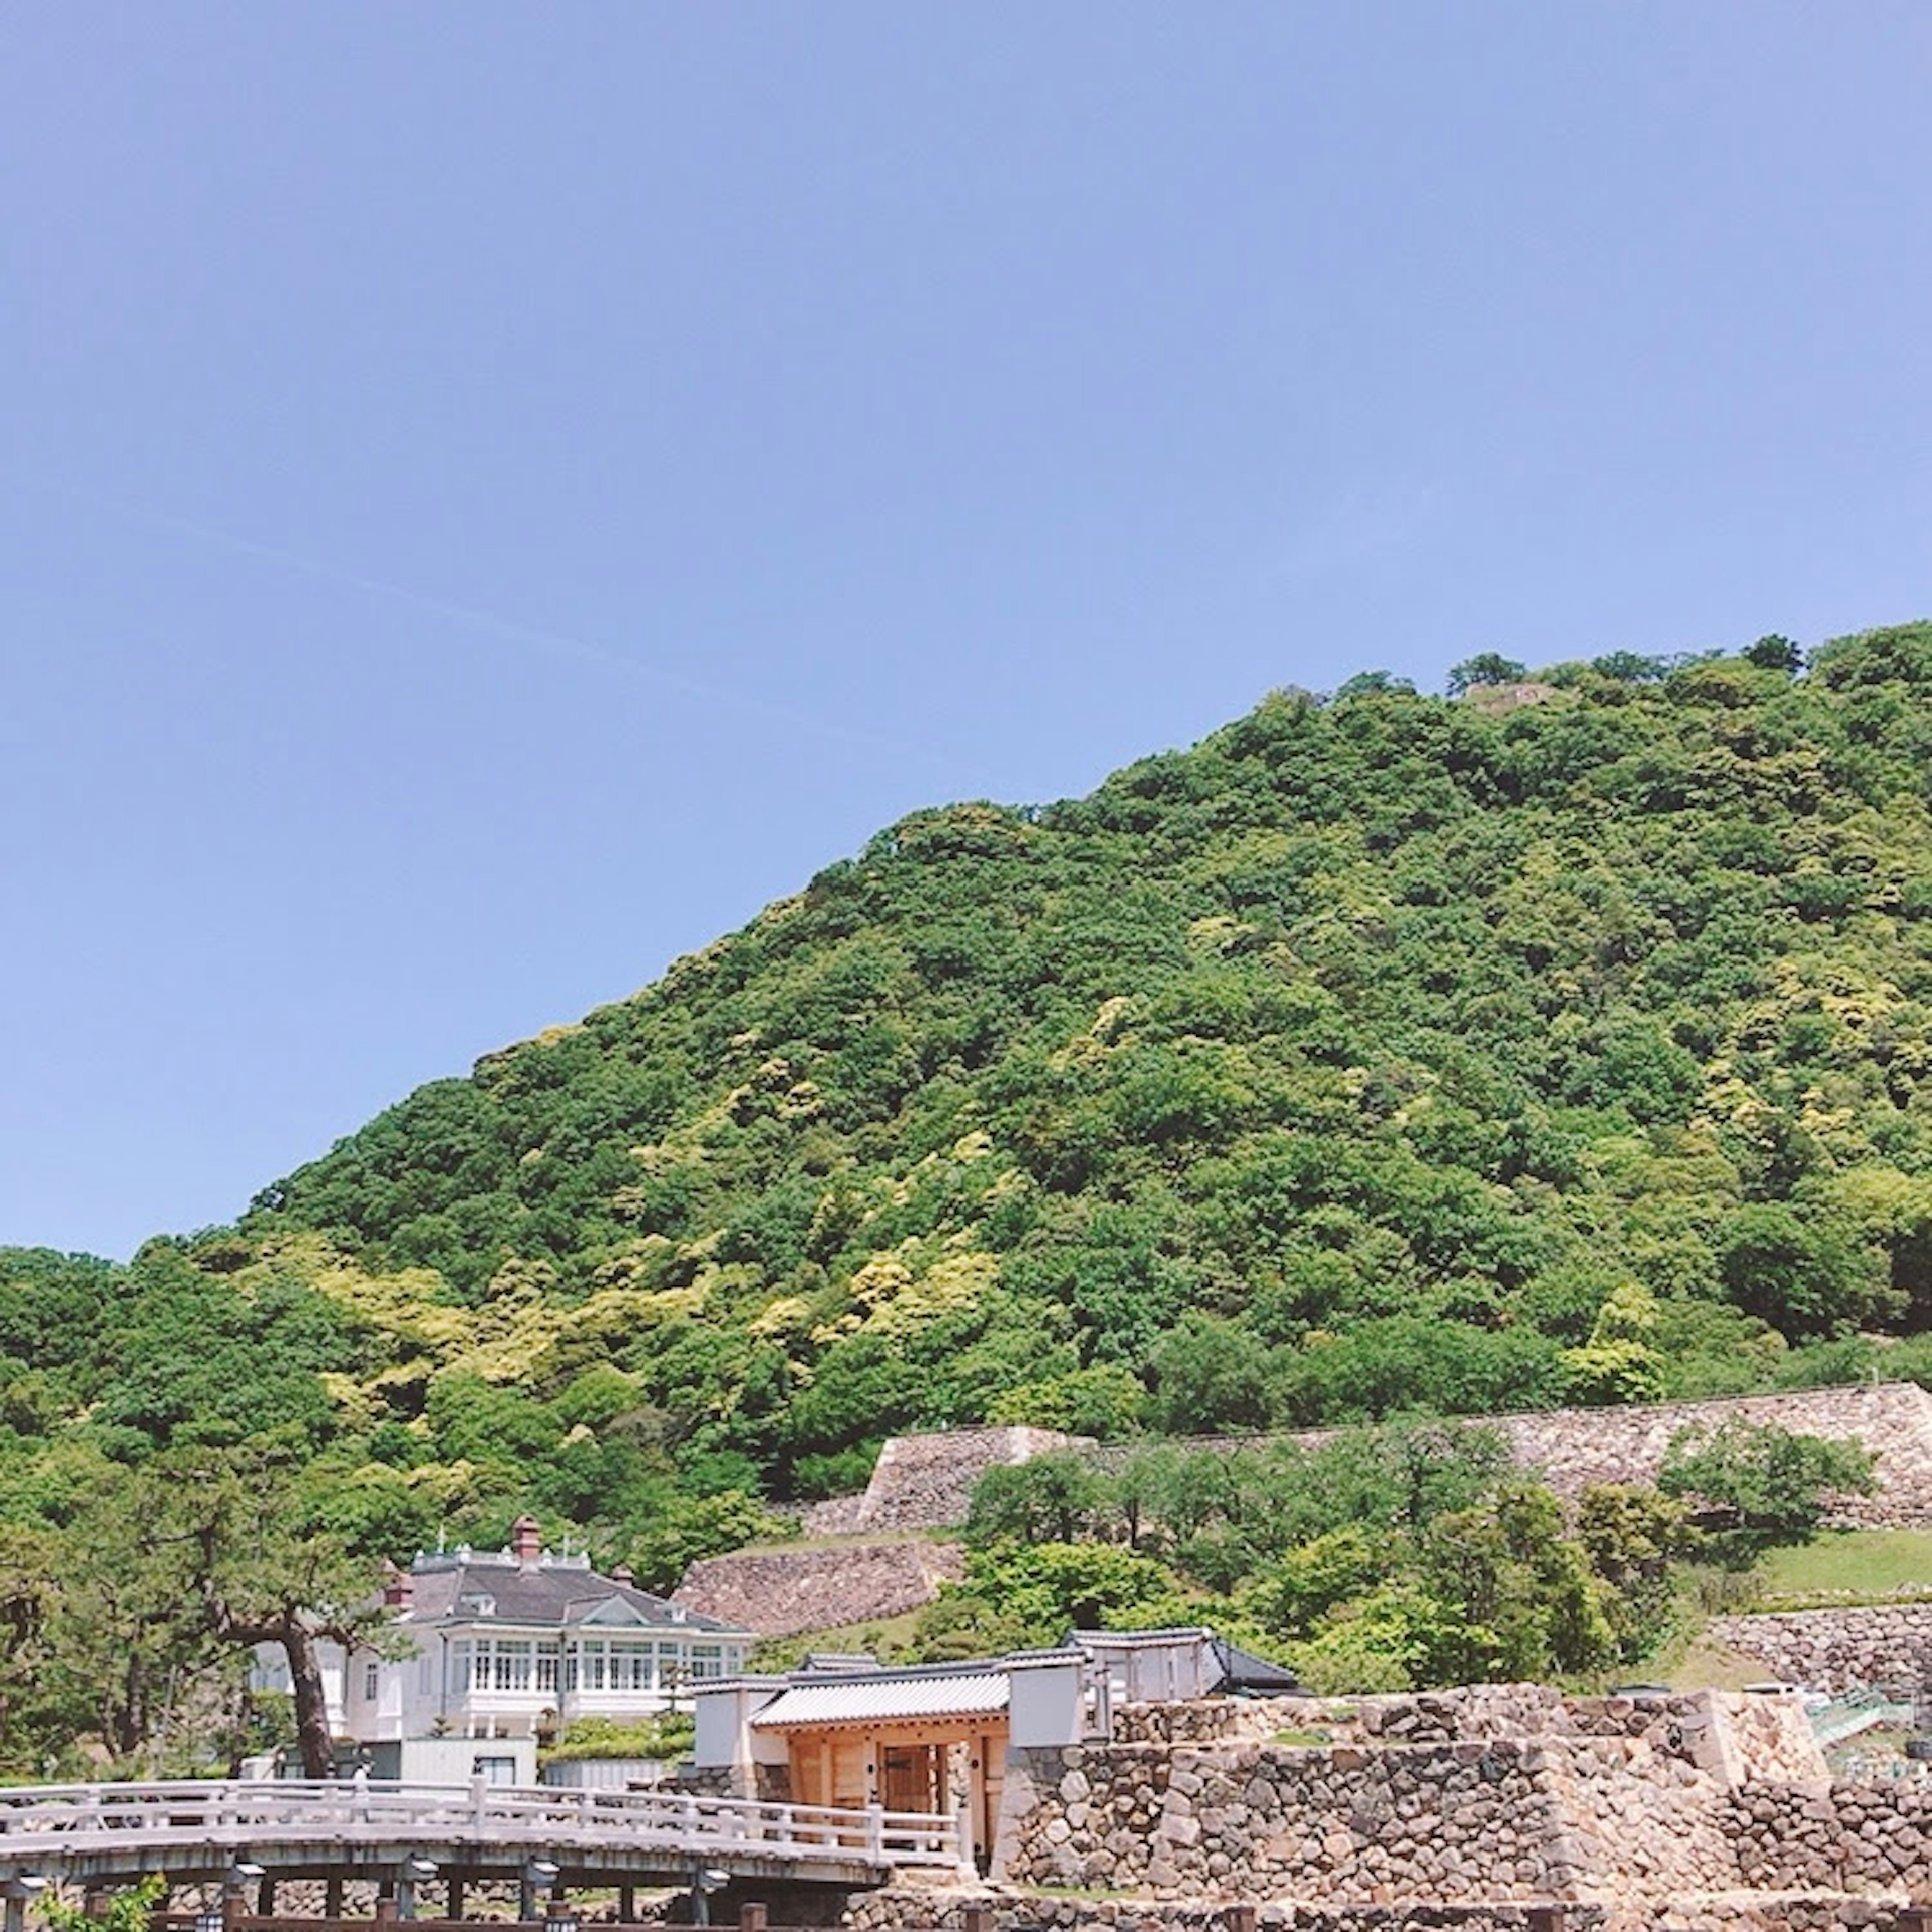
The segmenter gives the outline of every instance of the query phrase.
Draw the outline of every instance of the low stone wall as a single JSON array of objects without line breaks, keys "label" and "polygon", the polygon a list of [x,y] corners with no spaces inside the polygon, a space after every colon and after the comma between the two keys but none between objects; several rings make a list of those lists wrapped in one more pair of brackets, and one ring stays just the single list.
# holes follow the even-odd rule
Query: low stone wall
[{"label": "low stone wall", "polygon": [[1903,1778],[1881,1784],[1838,1784],[1744,1788],[1732,1797],[1729,1828],[1746,1882],[1767,1887],[1826,1888],[1850,1893],[1909,1892],[1922,1895],[1932,1888],[1932,1780]]},{"label": "low stone wall", "polygon": [[1916,1685],[1932,1678],[1932,1603],[1764,1613],[1713,1618],[1708,1627],[1711,1636],[1726,1646],[1762,1660],[1768,1677],[1838,1693],[1876,1683]]},{"label": "low stone wall", "polygon": [[[863,1895],[853,1902],[844,1922],[856,1932],[964,1932],[967,1906],[986,1907],[992,1932],[1230,1932],[1227,1905],[1203,1901],[1156,1902],[983,1892],[966,1895],[904,1888]],[[1713,1894],[1694,1900],[1652,1904],[1570,1904],[1562,1908],[1562,1932],[1900,1932],[1904,1898],[1850,1898],[1825,1892],[1757,1892]],[[1485,1903],[1322,1904],[1280,1900],[1261,1906],[1256,1917],[1265,1932],[1538,1932],[1540,1907],[1527,1904]]]},{"label": "low stone wall", "polygon": [[[1010,1766],[995,1876],[1022,1883],[1095,1886],[1177,1895],[1368,1900],[1579,1898],[1591,1879],[1613,1887],[1625,1878],[1629,1861],[1621,1856],[1603,1869],[1603,1833],[1580,1834],[1582,1817],[1613,1808],[1609,1799],[1579,1808],[1570,1754],[1546,1742],[1500,1742],[1367,1750],[1348,1745],[1322,1748],[1114,1747],[1017,1753]],[[1736,1880],[1736,1864],[1704,1856],[1711,1834],[1647,1815],[1628,1838],[1676,1848],[1659,1878],[1676,1888],[1713,1889]],[[1634,1754],[1651,1758],[1648,1747],[1606,1740],[1589,1748],[1622,1755],[1627,1782]],[[1690,1784],[1708,1810],[1718,1795],[1714,1780],[1687,1766]],[[1682,1810],[1675,1778],[1654,1793],[1651,1811]]]},{"label": "low stone wall", "polygon": [[933,1600],[940,1583],[964,1576],[964,1553],[956,1544],[908,1539],[736,1552],[694,1562],[674,1594],[674,1600],[766,1637],[850,1626],[898,1615]]},{"label": "low stone wall", "polygon": [[1303,1744],[1403,1745],[1460,1744],[1513,1738],[1641,1740],[1660,1756],[1681,1757],[1730,1784],[1754,1778],[1784,1781],[1824,1779],[1828,1769],[1802,1708],[1792,1698],[1707,1692],[1569,1697],[1550,1686],[1494,1684],[1430,1693],[1342,1698],[1303,1696],[1123,1705],[1114,1712],[1114,1744],[1274,1744],[1289,1736]]},{"label": "low stone wall", "polygon": [[[908,1887],[862,1895],[851,1903],[844,1923],[855,1932],[964,1932],[968,1906],[985,1907],[993,1932],[1229,1932],[1227,1904],[1197,1900],[1165,1901],[1070,1897],[990,1890],[973,1893],[940,1893]],[[1480,1906],[1438,1903],[1326,1904],[1283,1900],[1261,1906],[1256,1919],[1269,1932],[1438,1932],[1439,1928],[1462,1928],[1462,1932],[1533,1932],[1531,1905],[1496,1903]],[[1568,1908],[1563,1932],[1598,1932],[1607,1924],[1608,1912],[1602,1906],[1584,1904]]]}]

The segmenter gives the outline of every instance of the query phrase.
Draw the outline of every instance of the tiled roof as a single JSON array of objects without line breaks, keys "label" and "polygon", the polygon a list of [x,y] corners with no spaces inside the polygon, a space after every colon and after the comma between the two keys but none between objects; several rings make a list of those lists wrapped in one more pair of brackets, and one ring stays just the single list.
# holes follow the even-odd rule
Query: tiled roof
[{"label": "tiled roof", "polygon": [[628,1610],[638,1622],[657,1628],[740,1635],[730,1624],[574,1564],[524,1568],[498,1558],[430,1562],[411,1571],[411,1606],[402,1621],[410,1625],[476,1622],[564,1628],[577,1627],[589,1619],[610,1622],[612,1608]]},{"label": "tiled roof", "polygon": [[856,1723],[993,1714],[1006,1709],[1009,1684],[1004,1671],[982,1671],[956,1674],[859,1678],[824,1684],[795,1683],[750,1720],[754,1728],[777,1729],[804,1725]]}]

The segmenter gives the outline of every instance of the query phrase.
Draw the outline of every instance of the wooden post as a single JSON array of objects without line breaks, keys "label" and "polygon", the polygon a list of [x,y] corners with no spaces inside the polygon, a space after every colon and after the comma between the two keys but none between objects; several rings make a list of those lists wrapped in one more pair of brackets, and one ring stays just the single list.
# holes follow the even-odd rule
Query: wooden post
[{"label": "wooden post", "polygon": [[393,1895],[380,1897],[375,1904],[374,1918],[377,1925],[394,1925],[398,1921],[398,1903]]},{"label": "wooden post", "polygon": [[222,1918],[224,1932],[238,1932],[243,1920],[247,1916],[246,1900],[239,1888],[232,1888],[225,1892],[222,1902]]},{"label": "wooden post", "polygon": [[99,1919],[105,1917],[108,1901],[108,1893],[102,1888],[94,1886],[86,1888],[83,1894],[82,1910],[85,1916],[92,1919]]},{"label": "wooden post", "polygon": [[1531,1907],[1528,1915],[1528,1932],[1564,1932],[1568,1922],[1568,1914],[1564,1907],[1558,1904]]},{"label": "wooden post", "polygon": [[264,1872],[258,1882],[256,1892],[256,1915],[265,1918],[272,1918],[274,1916],[277,1888],[276,1877],[272,1872]]},{"label": "wooden post", "polygon": [[452,1876],[448,1881],[445,1916],[451,1921],[460,1921],[464,1913],[465,1882],[462,1876]]},{"label": "wooden post", "polygon": [[958,1875],[962,1882],[971,1882],[978,1876],[970,1805],[961,1805],[956,1815],[956,1850]]},{"label": "wooden post", "polygon": [[974,1903],[965,1906],[962,1911],[962,1932],[992,1932],[992,1916],[991,1906],[983,1903]]},{"label": "wooden post", "polygon": [[325,1880],[323,1912],[324,1918],[339,1920],[344,1915],[344,1878],[338,1871],[327,1874]]},{"label": "wooden post", "polygon": [[1898,1932],[1932,1932],[1932,1905],[1916,1904],[1906,1906],[1900,1910],[1897,1921]]},{"label": "wooden post", "polygon": [[1235,1904],[1227,1907],[1224,1915],[1225,1932],[1256,1932],[1257,1908],[1251,1904]]},{"label": "wooden post", "polygon": [[628,1884],[620,1886],[618,1897],[618,1916],[620,1922],[627,1925],[636,1924],[636,1891],[634,1886]]},{"label": "wooden post", "polygon": [[768,1907],[764,1903],[747,1901],[741,1905],[739,1915],[739,1932],[768,1932]]}]

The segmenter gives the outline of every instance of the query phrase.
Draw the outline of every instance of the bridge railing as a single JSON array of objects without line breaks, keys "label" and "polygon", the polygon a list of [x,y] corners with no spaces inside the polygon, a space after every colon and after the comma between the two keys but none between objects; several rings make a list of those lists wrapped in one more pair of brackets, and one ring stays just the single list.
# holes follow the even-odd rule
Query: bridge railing
[{"label": "bridge railing", "polygon": [[356,1843],[436,1839],[496,1846],[588,1850],[664,1849],[702,1856],[733,1853],[910,1867],[952,1866],[961,1859],[959,1821],[946,1814],[836,1808],[668,1792],[490,1785],[479,1780],[463,1786],[430,1786],[382,1780],[256,1780],[0,1786],[0,1858],[14,1864],[43,1847],[48,1853],[129,1848],[130,1834],[152,1843],[271,1844],[321,1838]]}]

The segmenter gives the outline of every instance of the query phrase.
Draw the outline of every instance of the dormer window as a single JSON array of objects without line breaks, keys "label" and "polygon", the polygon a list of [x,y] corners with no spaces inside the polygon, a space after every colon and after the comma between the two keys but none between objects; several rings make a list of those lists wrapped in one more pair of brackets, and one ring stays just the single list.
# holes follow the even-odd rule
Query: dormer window
[{"label": "dormer window", "polygon": [[496,1600],[493,1596],[481,1592],[466,1593],[459,1598],[457,1606],[459,1614],[479,1618],[490,1618],[496,1614]]}]

